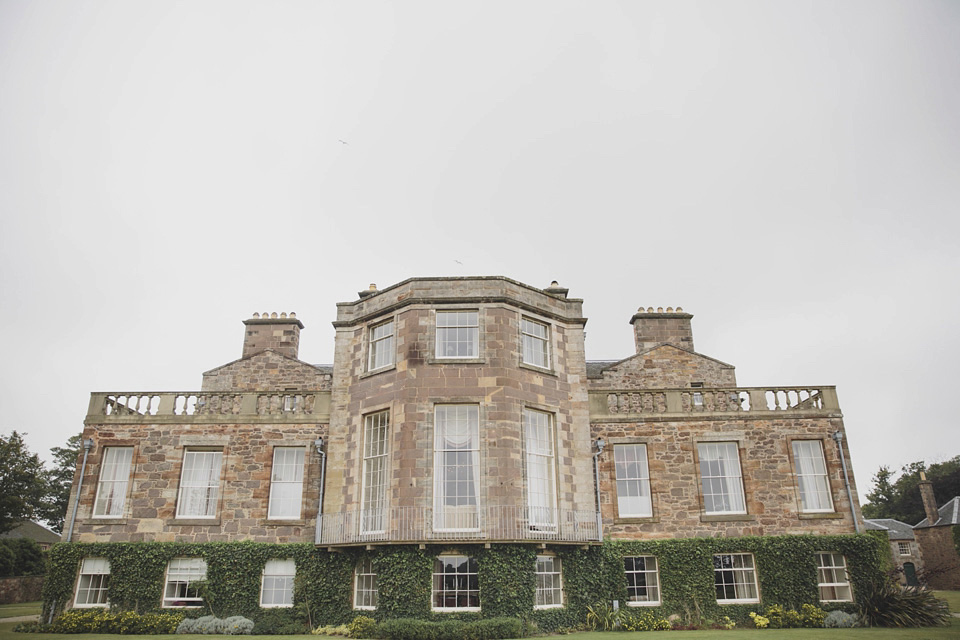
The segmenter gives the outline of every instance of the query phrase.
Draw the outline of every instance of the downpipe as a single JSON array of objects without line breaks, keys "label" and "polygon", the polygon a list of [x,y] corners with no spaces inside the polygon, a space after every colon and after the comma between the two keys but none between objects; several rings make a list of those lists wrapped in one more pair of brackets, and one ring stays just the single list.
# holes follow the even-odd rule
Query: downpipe
[{"label": "downpipe", "polygon": [[326,455],[323,450],[324,440],[322,437],[316,439],[314,444],[317,452],[321,457],[321,470],[316,527],[315,536],[315,543],[319,544],[321,540],[323,511],[323,504],[325,484],[325,477]]},{"label": "downpipe", "polygon": [[598,459],[606,444],[603,438],[598,438],[595,442],[597,450],[593,455],[594,470],[595,478],[596,502],[597,541],[602,541],[603,537],[601,508],[600,497],[600,485]]},{"label": "downpipe", "polygon": [[847,467],[842,443],[844,436],[840,430],[836,430],[832,435],[837,444],[841,460],[844,479],[846,490],[848,495],[848,499],[856,533],[860,533],[860,527],[856,512],[856,510],[848,475]]},{"label": "downpipe", "polygon": [[72,512],[70,524],[65,542],[70,542],[71,540],[79,504],[85,469],[89,453],[92,448],[94,443],[92,439],[86,439],[83,441],[84,453],[81,470]]}]

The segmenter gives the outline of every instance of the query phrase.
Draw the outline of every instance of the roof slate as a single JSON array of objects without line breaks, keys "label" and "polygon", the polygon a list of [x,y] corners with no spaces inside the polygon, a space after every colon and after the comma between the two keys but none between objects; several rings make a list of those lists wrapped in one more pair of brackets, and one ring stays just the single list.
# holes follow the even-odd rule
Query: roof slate
[{"label": "roof slate", "polygon": [[61,536],[37,523],[32,521],[22,521],[15,527],[9,531],[0,534],[0,538],[22,539],[29,539],[41,543],[46,543],[51,544],[60,542]]},{"label": "roof slate", "polygon": [[915,538],[911,525],[895,519],[866,519],[865,521],[870,529],[875,530],[887,530],[889,540],[914,540]]},{"label": "roof slate", "polygon": [[949,526],[960,525],[960,496],[956,496],[938,509],[939,518],[937,522],[930,524],[927,518],[925,518],[913,528],[926,528],[936,526]]}]

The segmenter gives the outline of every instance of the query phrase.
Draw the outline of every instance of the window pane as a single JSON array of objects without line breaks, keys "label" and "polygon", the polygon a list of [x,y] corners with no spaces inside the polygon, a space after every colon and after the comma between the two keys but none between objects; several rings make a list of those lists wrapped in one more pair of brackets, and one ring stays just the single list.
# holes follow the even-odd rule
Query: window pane
[{"label": "window pane", "polygon": [[133,453],[133,447],[107,447],[104,453],[94,510],[94,517],[122,517],[125,500],[127,494]]},{"label": "window pane", "polygon": [[373,370],[394,364],[394,357],[395,353],[394,342],[394,324],[392,320],[371,328],[369,334],[369,339],[368,348],[369,352],[368,361],[368,370]]},{"label": "window pane", "polygon": [[169,561],[164,591],[163,607],[201,607],[203,601],[196,589],[190,585],[206,578],[206,562],[200,558],[177,558]]},{"label": "window pane", "polygon": [[820,440],[794,440],[793,449],[801,506],[801,510],[805,512],[828,512],[833,510],[832,500],[822,446]]},{"label": "window pane", "polygon": [[529,517],[530,527],[556,527],[556,494],[553,425],[551,415],[540,411],[525,409],[523,413],[525,436]]},{"label": "window pane", "polygon": [[382,532],[386,529],[388,476],[388,459],[389,411],[385,411],[366,416],[364,420],[363,467],[362,479],[363,483],[362,493],[363,499],[361,519],[361,533]]},{"label": "window pane", "polygon": [[563,602],[561,572],[561,560],[553,556],[537,556],[536,565],[536,574],[537,584],[535,598],[535,608],[546,608],[562,606]]},{"label": "window pane", "polygon": [[633,606],[656,605],[660,602],[658,567],[656,558],[652,556],[640,556],[638,557],[624,557],[624,566],[627,582],[627,604]]},{"label": "window pane", "polygon": [[261,606],[268,607],[291,607],[293,603],[293,589],[296,570],[295,561],[291,559],[276,560],[277,559],[267,561],[263,571],[261,593]]},{"label": "window pane", "polygon": [[185,453],[179,494],[177,517],[215,517],[219,492],[219,481],[222,451],[191,451]]},{"label": "window pane", "polygon": [[714,556],[715,580],[716,597],[718,602],[753,602],[758,601],[758,591],[752,554],[719,554]]},{"label": "window pane", "polygon": [[698,444],[705,514],[736,513],[746,513],[737,445],[731,442]]},{"label": "window pane", "polygon": [[306,447],[275,447],[271,479],[268,518],[279,519],[299,519],[301,514],[303,480]]},{"label": "window pane", "polygon": [[472,358],[478,356],[479,337],[478,312],[437,312],[437,350],[436,357],[441,358]]},{"label": "window pane", "polygon": [[374,609],[377,607],[378,597],[377,576],[372,567],[372,563],[369,559],[365,559],[358,564],[355,571],[355,582],[354,609]]},{"label": "window pane", "polygon": [[110,582],[110,568],[109,561],[104,558],[86,558],[82,560],[75,601],[75,607],[88,607],[109,606],[107,595]]},{"label": "window pane", "polygon": [[652,506],[646,448],[644,444],[614,445],[614,453],[617,493],[618,513],[619,517],[647,517],[652,516]]},{"label": "window pane", "polygon": [[549,369],[550,364],[549,355],[549,335],[547,325],[522,318],[521,323],[522,349],[522,362]]},{"label": "window pane", "polygon": [[453,610],[480,609],[479,586],[477,572],[477,565],[475,559],[465,556],[440,556],[435,560],[433,578],[433,610]]}]

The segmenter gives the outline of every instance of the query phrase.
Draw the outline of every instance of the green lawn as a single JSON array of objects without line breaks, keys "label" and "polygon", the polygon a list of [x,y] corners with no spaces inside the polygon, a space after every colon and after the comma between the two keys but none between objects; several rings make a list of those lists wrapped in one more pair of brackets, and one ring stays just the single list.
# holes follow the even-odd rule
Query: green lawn
[{"label": "green lawn", "polygon": [[41,602],[35,602],[0,605],[0,619],[5,618],[39,614],[41,610]]},{"label": "green lawn", "polygon": [[936,597],[947,601],[951,612],[956,613],[960,613],[960,591],[933,591]]}]

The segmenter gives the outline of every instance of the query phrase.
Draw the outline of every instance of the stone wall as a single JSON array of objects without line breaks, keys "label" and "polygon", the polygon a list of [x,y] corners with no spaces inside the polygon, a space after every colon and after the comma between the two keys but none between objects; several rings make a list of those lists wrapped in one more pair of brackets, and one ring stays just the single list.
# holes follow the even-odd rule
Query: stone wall
[{"label": "stone wall", "polygon": [[0,604],[15,604],[27,602],[34,602],[42,599],[41,593],[44,577],[42,576],[29,576],[27,577],[18,577],[0,578]]},{"label": "stone wall", "polygon": [[[84,478],[73,541],[85,542],[172,541],[195,542],[245,540],[269,542],[312,542],[319,495],[320,457],[312,445],[316,438],[327,435],[327,424],[165,424],[131,425],[86,426],[82,437],[94,439],[95,445],[89,457]],[[217,517],[210,520],[177,519],[176,512],[184,451],[189,448],[209,448],[223,451]],[[267,520],[267,511],[274,447],[306,447],[301,517],[295,520]],[[132,473],[122,518],[109,519],[92,517],[103,451],[110,446],[132,446],[134,450]]]},{"label": "stone wall", "polygon": [[203,374],[202,391],[289,391],[320,390],[327,391],[331,389],[332,372],[330,368],[315,366],[273,351],[262,351],[254,355],[226,364]]},{"label": "stone wall", "polygon": [[[390,505],[429,508],[434,502],[434,416],[436,404],[461,403],[478,405],[480,418],[480,505],[526,506],[523,416],[524,407],[551,413],[555,430],[557,479],[560,509],[591,509],[593,505],[587,391],[580,301],[554,296],[503,278],[410,280],[355,303],[339,304],[331,416],[331,451],[329,512],[360,508],[363,416],[385,409],[390,410]],[[435,358],[437,309],[477,310],[479,314],[480,352],[476,359],[451,361]],[[525,316],[550,326],[551,365],[548,370],[521,364],[520,322]],[[366,336],[370,326],[392,318],[395,324],[396,365],[373,373],[366,371]]]},{"label": "stone wall", "polygon": [[618,389],[623,390],[667,388],[689,388],[692,383],[701,383],[708,388],[727,388],[737,386],[734,367],[708,357],[669,345],[662,345],[622,361],[603,371],[601,378],[591,378],[589,384],[591,389]]},{"label": "stone wall", "polygon": [[[898,571],[897,577],[901,584],[907,585],[907,578],[903,569],[904,563],[913,563],[918,576],[922,578],[924,567],[922,555],[922,550],[915,540],[890,540],[889,544],[893,568]],[[909,543],[910,549],[910,553],[906,555],[900,555],[899,542]]]},{"label": "stone wall", "polygon": [[[608,444],[599,461],[602,511],[606,535],[615,538],[668,538],[672,537],[774,535],[799,533],[818,534],[854,533],[854,528],[836,445],[829,435],[843,426],[839,419],[821,418],[766,419],[747,418],[727,420],[655,421],[636,423],[593,423],[592,438],[603,437]],[[728,442],[737,442],[747,510],[747,515],[708,515],[704,513],[697,450],[697,442]],[[620,518],[618,513],[613,449],[617,444],[642,443],[646,445],[654,516],[648,518]],[[792,450],[793,439],[821,439],[827,465],[834,511],[829,513],[801,514]]]},{"label": "stone wall", "polygon": [[923,572],[922,576],[928,587],[935,589],[956,590],[960,589],[960,560],[954,543],[951,525],[920,528],[914,530],[915,537],[922,549],[923,557]]}]

